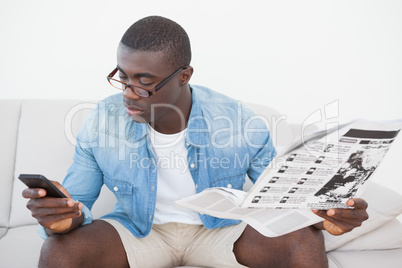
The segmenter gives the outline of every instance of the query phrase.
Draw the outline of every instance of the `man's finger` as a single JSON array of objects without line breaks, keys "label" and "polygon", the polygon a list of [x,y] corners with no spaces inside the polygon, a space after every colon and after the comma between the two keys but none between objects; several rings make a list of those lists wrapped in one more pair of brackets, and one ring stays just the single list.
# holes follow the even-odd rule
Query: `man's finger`
[{"label": "man's finger", "polygon": [[55,181],[51,180],[52,183],[64,194],[68,197],[71,198],[71,197],[67,190],[57,181]]},{"label": "man's finger", "polygon": [[356,209],[362,209],[364,210],[368,208],[368,204],[364,199],[360,198],[352,198],[354,199],[350,199],[347,201],[347,205]]},{"label": "man's finger", "polygon": [[36,218],[47,216],[63,214],[68,213],[76,213],[76,212],[81,210],[82,208],[82,204],[77,203],[74,207],[61,207],[63,208],[58,207],[38,208],[34,211],[32,211],[32,216]]},{"label": "man's finger", "polygon": [[347,209],[331,209],[327,211],[323,210],[317,211],[313,211],[314,213],[323,218],[335,224],[340,225],[347,224],[351,224],[355,226],[360,226],[362,222],[368,219],[368,215],[366,211],[365,210]]},{"label": "man's finger", "polygon": [[23,190],[22,195],[23,197],[27,199],[34,198],[41,198],[45,196],[46,196],[46,190],[39,188],[27,188]]},{"label": "man's finger", "polygon": [[82,204],[80,203],[75,203],[74,199],[62,198],[52,198],[48,198],[30,199],[27,204],[27,208],[31,210],[41,208],[71,208],[75,206],[77,204]]},{"label": "man's finger", "polygon": [[82,212],[80,211],[75,211],[77,212],[66,213],[62,214],[54,215],[43,217],[41,217],[37,219],[39,224],[46,228],[50,228],[55,224],[64,220],[76,218],[81,216]]}]

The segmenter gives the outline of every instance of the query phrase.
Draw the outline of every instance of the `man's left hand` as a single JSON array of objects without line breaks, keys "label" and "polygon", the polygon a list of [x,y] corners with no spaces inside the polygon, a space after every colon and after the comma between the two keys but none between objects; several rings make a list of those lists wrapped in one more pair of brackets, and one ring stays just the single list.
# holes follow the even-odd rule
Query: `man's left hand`
[{"label": "man's left hand", "polygon": [[319,229],[324,229],[333,235],[341,235],[348,232],[352,231],[356,227],[361,226],[362,222],[368,219],[368,214],[366,210],[368,206],[367,202],[363,199],[359,198],[355,198],[347,200],[347,205],[354,209],[340,209],[318,210],[312,210],[315,214],[325,219],[324,221],[315,225],[313,225]]}]

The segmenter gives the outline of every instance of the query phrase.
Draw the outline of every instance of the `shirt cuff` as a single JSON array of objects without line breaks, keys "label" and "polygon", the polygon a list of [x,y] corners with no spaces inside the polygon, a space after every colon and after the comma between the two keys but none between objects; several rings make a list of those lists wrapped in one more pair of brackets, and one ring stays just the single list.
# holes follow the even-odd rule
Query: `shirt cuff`
[{"label": "shirt cuff", "polygon": [[[83,207],[81,211],[84,217],[84,221],[83,221],[82,225],[86,225],[92,223],[93,219],[93,216],[90,210],[83,204]],[[49,236],[46,231],[44,227],[40,225],[39,224],[38,232],[39,236],[43,239],[46,240]]]}]

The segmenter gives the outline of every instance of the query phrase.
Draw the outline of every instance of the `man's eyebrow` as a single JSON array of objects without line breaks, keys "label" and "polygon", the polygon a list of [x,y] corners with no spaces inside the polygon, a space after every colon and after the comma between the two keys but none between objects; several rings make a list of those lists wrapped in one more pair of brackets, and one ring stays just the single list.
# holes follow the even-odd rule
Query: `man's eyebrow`
[{"label": "man's eyebrow", "polygon": [[117,64],[117,67],[116,67],[119,71],[120,72],[124,74],[125,76],[126,74]]},{"label": "man's eyebrow", "polygon": [[[158,77],[154,75],[149,73],[138,73],[134,74],[134,77],[137,78],[143,77],[152,78],[156,78]],[[118,65],[117,68],[119,71],[125,75],[127,75]]]}]

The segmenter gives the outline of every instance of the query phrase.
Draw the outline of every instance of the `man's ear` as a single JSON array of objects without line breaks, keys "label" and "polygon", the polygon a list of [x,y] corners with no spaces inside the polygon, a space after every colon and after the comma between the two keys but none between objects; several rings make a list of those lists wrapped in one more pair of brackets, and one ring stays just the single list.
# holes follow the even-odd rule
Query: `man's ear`
[{"label": "man's ear", "polygon": [[189,82],[191,78],[194,71],[193,67],[190,66],[188,67],[181,72],[180,81],[181,84],[185,84]]}]

